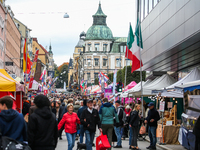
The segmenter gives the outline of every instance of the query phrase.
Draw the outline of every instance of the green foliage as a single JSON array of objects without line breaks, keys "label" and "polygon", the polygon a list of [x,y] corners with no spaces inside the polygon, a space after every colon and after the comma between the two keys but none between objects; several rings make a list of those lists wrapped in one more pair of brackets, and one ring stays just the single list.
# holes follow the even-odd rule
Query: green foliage
[{"label": "green foliage", "polygon": [[[126,85],[127,85],[133,81],[136,81],[134,82],[139,83],[140,81],[140,71],[134,71],[132,74],[131,71],[132,66],[127,66],[127,72],[126,81]],[[125,75],[126,67],[122,68],[124,69],[118,70],[117,75],[117,82],[122,81],[124,84],[125,80]],[[146,73],[144,70],[142,73],[142,79],[144,82],[146,77]]]},{"label": "green foliage", "polygon": [[56,88],[63,88],[64,83],[65,81],[67,86],[68,84],[68,66],[69,65],[65,64],[61,67],[60,71],[59,71],[57,66],[55,65],[54,64],[55,77],[59,76],[57,77],[59,77],[57,81],[56,82]]},{"label": "green foliage", "polygon": [[109,73],[108,76],[110,81],[113,82],[113,79],[114,73]]},{"label": "green foliage", "polygon": [[99,85],[99,79],[97,78],[95,78],[95,85]]}]

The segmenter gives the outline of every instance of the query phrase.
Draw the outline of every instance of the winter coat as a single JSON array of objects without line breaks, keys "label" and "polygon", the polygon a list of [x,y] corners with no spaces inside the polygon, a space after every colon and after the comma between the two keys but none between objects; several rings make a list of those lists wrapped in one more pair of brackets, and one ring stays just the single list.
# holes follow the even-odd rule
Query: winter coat
[{"label": "winter coat", "polygon": [[140,122],[139,111],[133,110],[135,111],[132,111],[130,116],[130,120],[129,124],[133,127],[134,126],[139,126]]},{"label": "winter coat", "polygon": [[[97,110],[95,109],[92,110],[92,113],[89,112],[88,109],[87,109],[83,110],[80,120],[81,120],[81,122],[82,126],[83,124],[84,130],[87,130],[91,132],[95,132],[96,130],[96,126],[97,124],[99,129],[101,125],[100,122],[100,118]],[[83,120],[86,119],[86,121]],[[89,124],[89,128],[88,126]]]},{"label": "winter coat", "polygon": [[25,121],[23,115],[12,109],[7,109],[9,110],[2,110],[0,114],[0,129],[3,136],[6,136],[21,142],[29,140],[27,138],[27,129]]},{"label": "winter coat", "polygon": [[113,105],[109,103],[104,103],[101,107],[99,111],[99,113],[101,124],[114,124],[114,120],[113,118],[115,117],[117,123],[119,123],[119,120],[115,109]]},{"label": "winter coat", "polygon": [[77,114],[73,112],[74,113],[70,114],[68,112],[64,114],[62,119],[61,120],[58,125],[58,130],[60,130],[64,124],[65,132],[68,133],[72,134],[77,132],[77,127],[76,123],[79,124],[80,124],[80,120],[77,115]]},{"label": "winter coat", "polygon": [[62,118],[63,116],[63,111],[65,108],[65,103],[62,103],[59,110],[58,119],[58,121],[59,123]]},{"label": "winter coat", "polygon": [[32,150],[41,150],[45,149],[46,150],[50,150],[55,149],[57,144],[58,134],[57,123],[55,115],[52,113],[49,107],[46,106],[42,108],[37,108],[34,112],[34,113],[30,115],[28,127],[28,142]]},{"label": "winter coat", "polygon": [[81,106],[79,105],[74,105],[74,112],[77,113],[78,113],[78,111]]},{"label": "winter coat", "polygon": [[22,113],[24,117],[28,112],[29,114],[29,109],[31,106],[31,105],[28,100],[24,102],[23,105]]},{"label": "winter coat", "polygon": [[200,138],[200,133],[199,135],[200,131],[200,117],[199,117],[196,122],[193,130],[194,135],[198,138]]},{"label": "winter coat", "polygon": [[84,110],[88,107],[85,105],[81,107],[80,107],[77,113],[78,117],[80,118],[83,111]]},{"label": "winter coat", "polygon": [[[158,111],[154,108],[152,109],[150,109],[148,113],[148,116],[146,118],[147,121],[149,126],[153,126],[157,127],[157,121],[161,120],[160,119],[160,117]],[[154,119],[154,122],[150,122],[151,119]]]},{"label": "winter coat", "polygon": [[[117,115],[118,115],[119,123],[116,123],[116,121],[115,122],[114,126],[116,126],[116,127],[122,127],[124,124],[125,123],[125,119],[126,119],[125,113],[122,106],[120,106],[117,108]],[[116,119],[115,119],[116,120]]]}]

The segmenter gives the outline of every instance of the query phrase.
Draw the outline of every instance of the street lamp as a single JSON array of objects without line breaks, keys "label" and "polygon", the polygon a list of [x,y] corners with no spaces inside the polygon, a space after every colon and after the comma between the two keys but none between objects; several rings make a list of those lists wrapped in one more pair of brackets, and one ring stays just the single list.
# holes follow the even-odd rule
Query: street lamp
[{"label": "street lamp", "polygon": [[69,18],[69,16],[66,12],[63,17],[64,18]]}]

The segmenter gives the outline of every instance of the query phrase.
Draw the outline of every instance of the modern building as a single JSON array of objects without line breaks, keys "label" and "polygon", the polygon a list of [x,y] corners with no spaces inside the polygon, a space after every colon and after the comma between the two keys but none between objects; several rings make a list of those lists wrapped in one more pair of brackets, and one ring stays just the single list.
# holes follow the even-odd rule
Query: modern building
[{"label": "modern building", "polygon": [[83,63],[81,71],[83,76],[83,79],[88,81],[88,84],[93,84],[98,76],[99,72],[103,72],[105,74],[113,73],[115,69],[122,69],[125,65],[125,63],[126,59],[124,55],[126,47],[126,44],[127,38],[123,37],[113,37],[113,34],[111,30],[107,25],[106,20],[107,16],[103,13],[100,2],[99,5],[97,12],[92,16],[93,18],[93,25],[87,30],[86,37],[84,40],[85,42],[85,49],[82,57],[84,62]]},{"label": "modern building", "polygon": [[200,67],[200,20],[199,22],[200,14],[200,0],[141,0],[141,25],[143,40],[142,60],[144,65],[142,70],[152,71],[167,71],[174,72],[174,77],[178,79],[181,72],[187,72],[197,66]]}]

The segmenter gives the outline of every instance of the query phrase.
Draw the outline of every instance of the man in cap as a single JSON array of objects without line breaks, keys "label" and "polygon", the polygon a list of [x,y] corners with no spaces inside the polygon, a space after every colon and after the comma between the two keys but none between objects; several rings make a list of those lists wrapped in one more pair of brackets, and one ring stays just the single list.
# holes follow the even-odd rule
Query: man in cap
[{"label": "man in cap", "polygon": [[155,109],[154,104],[155,103],[151,102],[148,105],[148,106],[150,110],[149,110],[147,118],[145,119],[145,123],[148,123],[149,128],[148,129],[148,133],[150,140],[150,146],[146,148],[152,150],[156,150],[156,144],[157,140],[156,137],[157,121],[161,119],[160,118],[158,111]]},{"label": "man in cap", "polygon": [[101,128],[100,118],[97,110],[93,108],[93,100],[91,99],[90,98],[87,102],[87,104],[88,108],[83,110],[83,112],[82,112],[80,120],[81,120],[81,124],[82,124],[85,131],[86,139],[86,146],[87,150],[92,150],[92,147],[95,134],[96,130],[96,125],[98,125],[98,127],[101,133],[102,129]]}]

